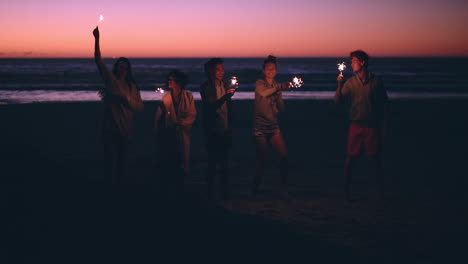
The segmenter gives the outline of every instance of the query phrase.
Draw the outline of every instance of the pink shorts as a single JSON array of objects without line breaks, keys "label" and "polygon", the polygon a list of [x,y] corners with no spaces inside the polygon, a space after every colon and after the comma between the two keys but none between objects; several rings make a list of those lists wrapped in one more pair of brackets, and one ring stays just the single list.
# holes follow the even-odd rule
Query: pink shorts
[{"label": "pink shorts", "polygon": [[378,154],[380,150],[380,132],[378,128],[374,127],[370,127],[364,126],[358,123],[351,123],[349,129],[347,147],[347,155],[352,156],[356,156],[360,155],[363,148],[368,156],[374,156]]}]

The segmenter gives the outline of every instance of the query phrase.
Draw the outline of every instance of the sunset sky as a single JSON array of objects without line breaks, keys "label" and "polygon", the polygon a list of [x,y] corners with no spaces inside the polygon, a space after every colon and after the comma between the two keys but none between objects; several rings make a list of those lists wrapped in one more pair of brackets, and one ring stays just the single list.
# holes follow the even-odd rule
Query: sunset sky
[{"label": "sunset sky", "polygon": [[285,57],[295,57],[334,56],[346,54],[355,49],[364,49],[374,56],[468,56],[468,1],[462,0],[401,0],[393,1],[371,0],[329,0],[323,1],[301,0],[239,0],[235,1],[209,0],[190,1],[186,0],[142,0],[114,1],[104,0],[97,1],[83,0],[17,0],[0,2],[0,23],[2,30],[0,37],[0,57],[93,57],[93,41],[92,30],[97,24],[99,15],[103,14],[104,20],[99,26],[101,33],[101,49],[104,57],[120,56],[133,57],[209,57],[213,56],[232,57],[262,57],[268,54]]}]

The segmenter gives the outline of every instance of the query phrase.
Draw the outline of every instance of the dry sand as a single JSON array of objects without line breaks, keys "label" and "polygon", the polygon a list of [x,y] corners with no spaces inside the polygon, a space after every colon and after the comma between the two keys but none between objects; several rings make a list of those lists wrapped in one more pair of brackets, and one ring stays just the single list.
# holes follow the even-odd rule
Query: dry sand
[{"label": "dry sand", "polygon": [[67,263],[73,260],[104,262],[127,259],[135,264],[145,260],[157,260],[166,257],[223,262],[234,258],[239,261],[266,260],[295,262],[303,258],[305,262],[331,263],[347,261],[353,263],[450,263],[464,256],[467,216],[466,174],[468,117],[466,113],[466,100],[434,100],[392,100],[390,132],[385,142],[384,166],[386,174],[386,198],[382,202],[374,199],[375,181],[366,166],[366,157],[360,158],[351,203],[342,199],[342,171],[346,138],[346,117],[344,111],[327,101],[286,101],[286,112],[281,115],[281,126],[290,155],[291,179],[291,199],[285,200],[277,195],[279,179],[274,154],[270,161],[261,195],[255,199],[250,193],[255,161],[255,152],[252,134],[253,101],[235,101],[235,126],[231,168],[232,200],[209,202],[204,197],[204,177],[206,158],[199,119],[193,128],[192,176],[185,181],[185,193],[177,200],[169,200],[159,195],[155,187],[143,184],[152,177],[161,177],[153,167],[154,141],[151,127],[156,103],[148,102],[143,113],[136,117],[136,136],[130,148],[128,185],[105,186],[102,181],[100,130],[102,118],[102,105],[98,103],[63,103],[0,105],[2,128],[0,133],[1,159],[1,206],[7,217],[5,242],[1,247],[1,258],[28,262],[51,261]]}]

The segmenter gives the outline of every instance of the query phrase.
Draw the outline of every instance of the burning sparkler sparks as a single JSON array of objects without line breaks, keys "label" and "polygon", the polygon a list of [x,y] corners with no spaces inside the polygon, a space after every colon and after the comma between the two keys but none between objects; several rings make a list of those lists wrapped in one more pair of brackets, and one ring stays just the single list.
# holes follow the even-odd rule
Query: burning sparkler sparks
[{"label": "burning sparkler sparks", "polygon": [[104,19],[104,18],[102,14],[100,14],[99,17],[97,24],[97,27]]},{"label": "burning sparkler sparks", "polygon": [[301,78],[300,78],[296,76],[295,76],[291,79],[293,80],[289,83],[291,87],[296,88],[300,88],[303,84],[304,83]]},{"label": "burning sparkler sparks", "polygon": [[340,75],[343,76],[342,72],[343,72],[346,67],[345,63],[343,61],[342,63],[339,63],[337,64],[338,68],[339,72],[340,70]]},{"label": "burning sparkler sparks", "polygon": [[239,83],[238,82],[237,77],[233,76],[232,78],[231,76],[230,83],[230,88],[233,89],[237,89],[239,87]]},{"label": "burning sparkler sparks", "polygon": [[161,93],[161,94],[165,92],[166,91],[162,88],[156,88],[155,91],[157,93]]}]

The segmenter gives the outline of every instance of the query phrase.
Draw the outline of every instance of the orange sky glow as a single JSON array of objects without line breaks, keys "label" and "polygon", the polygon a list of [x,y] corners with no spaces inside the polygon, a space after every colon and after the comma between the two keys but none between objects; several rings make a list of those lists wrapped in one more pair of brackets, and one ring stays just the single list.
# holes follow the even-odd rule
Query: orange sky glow
[{"label": "orange sky glow", "polygon": [[468,56],[468,25],[467,21],[468,5],[465,1],[456,0],[440,1],[429,0],[425,1],[414,0],[400,1],[361,0],[353,1],[331,0],[322,2],[299,0],[280,1],[274,0],[261,0],[215,1],[211,0],[189,1],[176,0],[166,1],[135,0],[126,2],[105,0],[99,1],[18,0],[0,2],[0,23],[2,30],[0,37],[0,58],[32,58],[93,57],[93,47],[92,29],[97,25],[100,13],[105,19],[99,26],[101,33],[101,49],[104,57],[122,56],[131,57],[262,57],[268,54],[285,57],[339,56],[355,49],[362,49],[374,56]]}]

